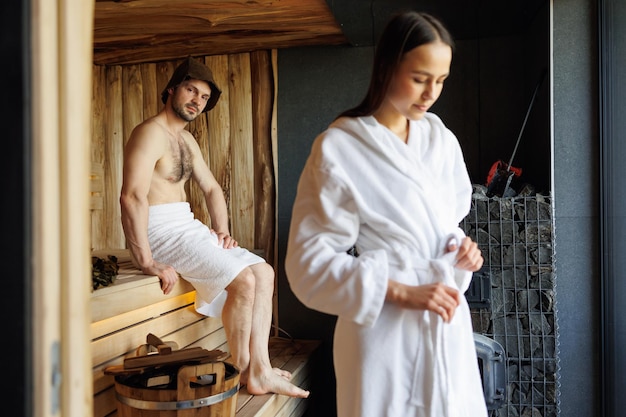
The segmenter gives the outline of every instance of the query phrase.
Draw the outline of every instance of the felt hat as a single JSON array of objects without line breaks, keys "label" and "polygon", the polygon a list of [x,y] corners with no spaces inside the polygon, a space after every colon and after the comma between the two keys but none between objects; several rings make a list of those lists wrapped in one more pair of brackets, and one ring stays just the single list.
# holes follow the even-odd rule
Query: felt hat
[{"label": "felt hat", "polygon": [[211,71],[208,67],[191,57],[187,57],[175,70],[167,85],[161,94],[162,103],[166,104],[169,94],[168,89],[175,87],[186,80],[193,79],[201,80],[206,82],[209,84],[211,91],[210,97],[205,107],[201,112],[206,112],[212,109],[216,104],[221,94],[221,90],[216,85]]}]

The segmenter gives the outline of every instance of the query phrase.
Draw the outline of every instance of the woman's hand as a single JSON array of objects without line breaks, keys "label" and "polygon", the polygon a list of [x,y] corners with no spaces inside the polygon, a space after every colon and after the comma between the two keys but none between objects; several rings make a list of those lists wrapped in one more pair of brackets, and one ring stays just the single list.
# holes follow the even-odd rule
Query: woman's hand
[{"label": "woman's hand", "polygon": [[406,309],[428,310],[438,314],[442,317],[445,322],[451,321],[455,311],[460,303],[460,294],[458,290],[440,283],[430,284],[418,286],[411,286],[400,283],[389,279],[386,300]]},{"label": "woman's hand", "polygon": [[[478,271],[482,266],[484,261],[482,254],[476,243],[472,241],[470,237],[465,237],[462,241],[457,253],[455,266],[456,268],[474,272]],[[451,239],[446,248],[448,253],[457,249],[457,243],[456,239]]]},{"label": "woman's hand", "polygon": [[[405,285],[393,280],[389,280],[387,289],[386,300],[395,304],[403,308],[411,309],[426,310],[439,314],[445,322],[450,322],[454,315],[456,309],[460,303],[461,295],[457,289],[438,283],[416,286]],[[464,237],[459,247],[456,239],[451,239],[446,248],[447,253],[458,250],[455,267],[461,269],[474,272],[478,270],[482,267],[484,261],[481,252],[478,248],[477,244],[468,237]]]}]

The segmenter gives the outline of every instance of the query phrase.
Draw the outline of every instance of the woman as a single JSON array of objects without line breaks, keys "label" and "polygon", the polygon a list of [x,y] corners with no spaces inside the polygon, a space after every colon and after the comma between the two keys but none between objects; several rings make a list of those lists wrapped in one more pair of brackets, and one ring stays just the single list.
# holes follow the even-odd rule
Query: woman
[{"label": "woman", "polygon": [[315,141],[301,176],[294,204],[286,260],[286,272],[294,293],[306,306],[338,317],[334,338],[334,363],[337,382],[338,417],[448,417],[457,416],[480,417],[487,415],[476,357],[469,308],[463,294],[468,287],[473,272],[482,267],[483,259],[477,246],[457,226],[469,211],[472,187],[457,139],[429,109],[438,98],[450,70],[453,40],[441,23],[427,14],[407,12],[394,16],[385,29],[377,47],[369,90],[362,103],[340,115]]}]

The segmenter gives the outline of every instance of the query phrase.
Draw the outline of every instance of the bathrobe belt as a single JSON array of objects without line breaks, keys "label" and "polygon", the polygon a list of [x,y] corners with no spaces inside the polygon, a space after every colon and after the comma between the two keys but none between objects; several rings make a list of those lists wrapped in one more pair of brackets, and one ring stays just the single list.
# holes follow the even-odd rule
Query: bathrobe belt
[{"label": "bathrobe belt", "polygon": [[[414,372],[411,393],[410,403],[418,407],[423,407],[429,410],[441,410],[441,417],[447,417],[452,399],[448,395],[450,382],[452,377],[449,362],[449,353],[446,347],[444,325],[449,327],[450,323],[445,323],[439,314],[426,310],[420,317],[422,323],[423,339],[418,348],[413,366]],[[415,259],[414,257],[401,256],[397,254],[389,256],[389,264],[404,269],[413,269],[427,271],[431,283],[440,282],[455,289],[459,289],[454,277],[454,269],[453,264],[456,253],[449,253],[439,258],[428,260]]]}]

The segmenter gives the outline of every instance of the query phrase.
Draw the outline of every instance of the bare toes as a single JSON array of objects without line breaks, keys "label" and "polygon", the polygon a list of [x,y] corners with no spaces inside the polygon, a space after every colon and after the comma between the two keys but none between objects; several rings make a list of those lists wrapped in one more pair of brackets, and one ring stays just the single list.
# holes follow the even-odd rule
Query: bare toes
[{"label": "bare toes", "polygon": [[281,375],[271,371],[263,376],[259,376],[258,378],[249,377],[247,383],[246,387],[249,393],[253,395],[260,395],[270,393],[274,393],[287,396],[301,398],[307,398],[309,395],[309,391],[302,389],[291,383]]},{"label": "bare toes", "polygon": [[273,368],[273,371],[279,376],[287,380],[290,380],[292,375],[289,371],[283,370],[279,368]]}]

